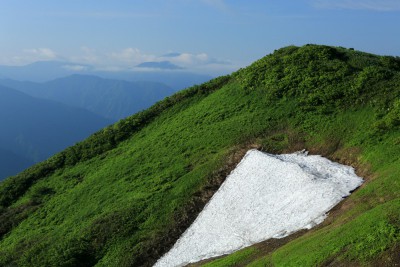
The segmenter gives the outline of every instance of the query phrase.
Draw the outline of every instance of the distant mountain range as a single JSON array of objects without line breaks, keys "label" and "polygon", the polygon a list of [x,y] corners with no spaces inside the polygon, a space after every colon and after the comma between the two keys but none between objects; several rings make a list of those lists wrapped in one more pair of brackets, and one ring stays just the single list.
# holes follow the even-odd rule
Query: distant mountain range
[{"label": "distant mountain range", "polygon": [[155,82],[130,82],[118,80],[104,79],[96,76],[80,75],[72,75],[67,77],[58,79],[43,83],[28,82],[24,82],[12,80],[0,80],[0,84],[18,90],[34,97],[52,100],[72,106],[85,109],[110,120],[115,121],[133,114],[148,107],[158,101],[176,92],[169,87],[163,84]]},{"label": "distant mountain range", "polygon": [[0,136],[0,158],[8,160],[0,160],[0,180],[7,175],[15,174],[27,167],[32,163],[42,161],[57,152],[83,139],[98,130],[113,122],[81,108],[72,107],[59,103],[53,101],[35,98],[16,90],[0,86],[0,123],[1,127]]},{"label": "distant mountain range", "polygon": [[78,71],[91,71],[91,67],[86,65],[76,64],[71,64],[66,62],[50,61],[44,61],[40,62],[37,62],[23,66],[0,66],[0,77],[3,79],[11,79],[23,81],[32,81],[41,82],[51,80],[57,78],[63,77],[74,74]]},{"label": "distant mountain range", "polygon": [[144,62],[142,68],[152,68],[154,71],[140,71],[135,69],[122,71],[107,71],[99,70],[92,66],[85,64],[56,61],[42,61],[23,66],[0,66],[0,79],[9,79],[21,81],[46,82],[52,80],[72,75],[72,74],[93,75],[109,79],[114,79],[130,81],[145,81],[162,83],[176,90],[180,90],[191,86],[195,84],[200,84],[213,78],[208,75],[197,74],[186,71],[168,61],[162,62]]},{"label": "distant mountain range", "polygon": [[155,82],[132,82],[102,78],[94,76],[77,74],[43,83],[5,79],[0,81],[0,124],[3,128],[0,134],[0,180],[5,177],[16,174],[32,164],[45,159],[55,153],[81,140],[107,125],[147,108],[156,102],[162,100],[176,91],[163,84]]},{"label": "distant mountain range", "polygon": [[183,69],[183,68],[174,64],[169,61],[163,61],[159,62],[144,62],[136,66],[142,68],[160,69],[167,69],[172,70],[179,69]]},{"label": "distant mountain range", "polygon": [[[65,62],[53,62],[38,62],[25,66],[0,66],[0,124],[3,128],[0,134],[0,180],[10,175],[14,175],[34,163],[41,161],[55,153],[81,140],[107,125],[145,109],[182,88],[208,80],[209,76],[195,74],[184,72],[165,71],[153,72],[114,72],[96,71],[92,66],[80,64],[73,64]],[[86,75],[75,73],[85,73]]]}]

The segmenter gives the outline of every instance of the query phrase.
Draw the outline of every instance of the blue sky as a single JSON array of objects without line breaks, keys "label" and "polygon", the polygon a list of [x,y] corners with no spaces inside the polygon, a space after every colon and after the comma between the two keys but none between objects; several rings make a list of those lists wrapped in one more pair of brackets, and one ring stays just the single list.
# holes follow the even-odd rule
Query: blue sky
[{"label": "blue sky", "polygon": [[[350,47],[373,53],[400,56],[400,0],[253,0],[249,1],[229,0],[67,0],[63,1],[45,0],[0,0],[0,65],[21,65],[40,60],[60,60],[90,64],[103,69],[115,70],[129,68],[146,61],[160,61],[167,60],[191,70],[202,72],[228,72],[244,66],[278,48],[292,44],[297,45],[312,43]],[[180,53],[179,57],[164,56],[173,52]]]}]

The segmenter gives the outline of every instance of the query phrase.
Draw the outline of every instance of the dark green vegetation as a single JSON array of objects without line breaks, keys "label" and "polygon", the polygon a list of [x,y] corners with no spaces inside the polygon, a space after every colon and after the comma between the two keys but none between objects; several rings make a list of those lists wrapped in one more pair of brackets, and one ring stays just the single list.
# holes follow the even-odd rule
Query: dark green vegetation
[{"label": "dark green vegetation", "polygon": [[190,223],[209,197],[247,148],[256,147],[273,153],[294,151],[304,148],[354,166],[368,181],[343,203],[323,225],[276,249],[264,252],[257,248],[251,248],[210,264],[210,266],[226,266],[249,264],[256,266],[375,265],[389,265],[399,260],[400,230],[400,58],[381,57],[342,48],[308,45],[303,47],[286,47],[235,73],[183,91],[158,103],[150,108],[99,132],[89,138],[18,175],[0,184],[0,265],[23,266],[150,266],[169,248]]},{"label": "dark green vegetation", "polygon": [[104,79],[96,76],[78,75],[73,75],[67,77],[58,79],[44,83],[24,82],[20,82],[12,80],[0,80],[0,84],[13,88],[30,95],[34,97],[51,100],[63,103],[68,105],[85,109],[95,114],[114,121],[115,122],[130,115],[149,107],[158,101],[174,93],[172,89],[167,86],[160,83],[152,82],[130,82],[119,80]]},{"label": "dark green vegetation", "polygon": [[37,99],[13,89],[0,86],[0,123],[1,127],[0,136],[0,159],[5,159],[0,161],[0,180],[9,175],[13,175],[21,171],[32,163],[41,161],[82,139],[85,138],[96,131],[110,124],[112,122],[85,110],[66,106],[62,104],[46,100]]}]

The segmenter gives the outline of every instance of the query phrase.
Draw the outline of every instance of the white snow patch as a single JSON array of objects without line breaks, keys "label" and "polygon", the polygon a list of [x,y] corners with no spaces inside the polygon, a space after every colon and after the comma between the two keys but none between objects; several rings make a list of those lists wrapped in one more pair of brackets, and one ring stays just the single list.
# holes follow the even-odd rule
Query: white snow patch
[{"label": "white snow patch", "polygon": [[301,229],[308,229],[322,222],[326,217],[326,213],[337,204],[353,190],[361,185],[363,180],[356,175],[353,168],[333,162],[320,156],[308,156],[304,153],[300,153],[277,155],[268,154],[255,150],[250,150],[221,186],[194,222],[179,239],[170,251],[157,261],[155,267],[175,267],[230,253],[253,244],[272,238],[281,238]]}]

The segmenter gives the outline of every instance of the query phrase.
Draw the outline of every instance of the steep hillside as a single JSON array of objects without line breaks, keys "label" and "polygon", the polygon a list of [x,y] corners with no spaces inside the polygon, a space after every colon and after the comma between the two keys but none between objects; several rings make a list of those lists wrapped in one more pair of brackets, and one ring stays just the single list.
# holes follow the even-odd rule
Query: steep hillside
[{"label": "steep hillside", "polygon": [[321,154],[331,159],[352,165],[366,180],[363,186],[342,203],[322,226],[272,246],[260,245],[208,264],[212,266],[252,265],[256,266],[373,265],[389,265],[399,261],[398,252],[400,245],[400,91],[400,59],[372,55],[356,51],[325,46],[308,45],[303,47],[286,47],[229,76],[221,77],[199,86],[192,87],[160,102],[148,109],[101,131],[45,161],[0,184],[0,265],[37,266],[150,266],[171,247],[180,235],[190,224],[230,171],[249,148],[257,148],[272,153],[291,152],[305,148],[315,154]]},{"label": "steep hillside", "polygon": [[[1,172],[14,175],[23,170],[28,162],[38,162],[47,158],[55,153],[60,151],[87,137],[96,131],[110,124],[110,121],[82,109],[70,107],[56,102],[34,98],[16,90],[0,86],[0,123],[1,127],[0,136],[0,148],[15,154],[13,158],[12,164],[10,164],[11,158],[5,161],[0,161],[0,166]],[[16,157],[26,159],[20,164],[13,160],[19,161]]]},{"label": "steep hillside", "polygon": [[100,116],[117,121],[128,116],[145,109],[160,100],[174,93],[172,89],[163,84],[154,82],[129,82],[117,80],[104,79],[96,76],[80,75],[74,75],[43,83],[22,82],[11,80],[0,80],[0,84],[13,88],[35,97],[56,101],[72,106],[82,108],[90,111]]}]

